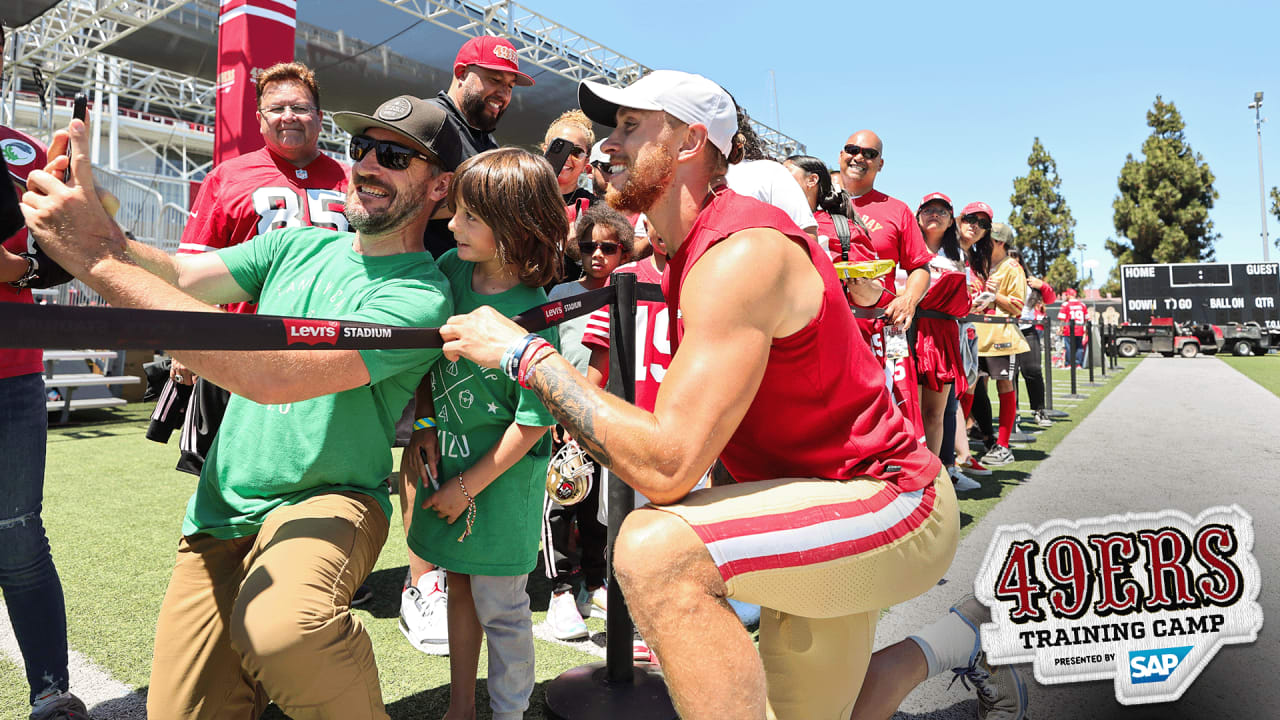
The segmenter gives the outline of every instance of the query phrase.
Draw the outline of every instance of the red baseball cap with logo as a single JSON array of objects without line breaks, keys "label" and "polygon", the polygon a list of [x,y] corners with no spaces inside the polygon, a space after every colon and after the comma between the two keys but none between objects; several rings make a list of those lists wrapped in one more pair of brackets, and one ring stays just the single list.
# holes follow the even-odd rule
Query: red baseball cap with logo
[{"label": "red baseball cap with logo", "polygon": [[953,204],[950,198],[941,192],[933,192],[923,197],[917,207],[917,211],[929,203],[935,201],[939,201],[945,204],[948,208],[948,210],[953,212]]},{"label": "red baseball cap with logo", "polygon": [[516,76],[516,84],[522,86],[534,86],[534,79],[519,70],[517,51],[513,44],[506,39],[495,36],[479,36],[468,40],[459,51],[455,59],[454,68],[455,76],[459,68],[474,65],[488,69],[503,72],[513,72]]},{"label": "red baseball cap with logo", "polygon": [[25,133],[0,125],[0,151],[3,155],[12,178],[25,186],[28,175],[35,169],[43,169],[47,163],[47,152],[43,144]]},{"label": "red baseball cap with logo", "polygon": [[961,214],[962,217],[966,215],[977,214],[985,214],[990,219],[994,218],[994,214],[990,206],[984,202],[979,201],[977,202],[972,202],[965,206]]}]

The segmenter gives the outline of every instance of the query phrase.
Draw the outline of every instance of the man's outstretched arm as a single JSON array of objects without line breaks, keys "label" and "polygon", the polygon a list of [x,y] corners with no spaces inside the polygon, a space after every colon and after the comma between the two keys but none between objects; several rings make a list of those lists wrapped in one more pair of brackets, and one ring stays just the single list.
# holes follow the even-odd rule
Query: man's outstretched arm
[{"label": "man's outstretched arm", "polygon": [[[65,156],[57,156],[44,171],[32,171],[21,205],[29,229],[52,258],[114,306],[200,312],[219,312],[216,308],[180,290],[169,282],[182,276],[164,278],[147,270],[145,263],[164,265],[168,256],[157,250],[128,241],[120,227],[105,212],[95,191],[84,124],[74,119],[69,129],[74,159],[70,161],[73,183],[69,186],[58,179],[69,164]],[[175,356],[199,375],[232,392],[260,403],[282,404],[338,392],[369,383],[370,376],[358,351],[346,350],[234,352],[236,351],[175,351]],[[217,286],[235,282],[221,260],[212,255],[202,264],[198,284],[208,294],[216,294]],[[241,288],[238,295],[225,291],[216,300],[220,302],[251,299]],[[143,265],[130,251],[139,250]],[[219,280],[218,264],[226,277]]]},{"label": "man's outstretched arm", "polygon": [[[558,421],[596,458],[653,501],[667,504],[682,499],[720,454],[747,411],[763,377],[773,337],[800,329],[785,327],[793,306],[778,299],[788,297],[789,272],[781,269],[765,282],[742,283],[741,277],[759,277],[759,266],[781,268],[801,261],[814,280],[820,304],[821,279],[797,245],[778,233],[749,231],[713,248],[697,263],[684,284],[682,308],[686,334],[664,378],[652,413],[639,409],[593,385],[558,354],[552,354],[533,368],[530,384]],[[483,308],[468,315],[451,318],[443,328],[446,357],[465,356],[485,366],[496,367],[505,348],[525,333],[494,311]],[[798,258],[787,256],[793,248]]]}]

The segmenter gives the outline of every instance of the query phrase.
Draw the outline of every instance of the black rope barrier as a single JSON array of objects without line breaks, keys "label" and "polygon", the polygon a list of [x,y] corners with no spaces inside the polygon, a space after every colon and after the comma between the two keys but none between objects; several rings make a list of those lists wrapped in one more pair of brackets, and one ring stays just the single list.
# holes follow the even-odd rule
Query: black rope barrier
[{"label": "black rope barrier", "polygon": [[[345,320],[224,313],[6,303],[0,348],[52,348],[85,347],[106,350],[134,349],[259,351],[276,350],[440,348],[444,344],[438,328],[403,327]],[[536,332],[592,312],[613,302],[617,292],[613,285],[537,306],[511,318],[526,330]],[[660,302],[664,300],[660,286],[653,284],[636,284],[636,298]]]}]

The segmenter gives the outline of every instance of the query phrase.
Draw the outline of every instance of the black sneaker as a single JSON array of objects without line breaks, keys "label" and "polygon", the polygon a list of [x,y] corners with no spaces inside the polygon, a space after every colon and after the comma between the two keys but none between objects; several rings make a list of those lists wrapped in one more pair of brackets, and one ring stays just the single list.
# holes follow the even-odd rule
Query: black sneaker
[{"label": "black sneaker", "polygon": [[69,692],[56,691],[38,698],[32,707],[28,720],[90,720],[86,705],[77,697]]},{"label": "black sneaker", "polygon": [[974,648],[966,667],[953,668],[954,675],[952,683],[958,678],[966,688],[973,687],[976,691],[979,704],[978,715],[979,720],[1024,720],[1029,700],[1026,688],[1017,670],[1011,665],[992,666],[987,663],[985,653],[981,648],[981,624],[990,621],[990,610],[972,595],[968,595],[950,609],[974,630],[976,636]]}]

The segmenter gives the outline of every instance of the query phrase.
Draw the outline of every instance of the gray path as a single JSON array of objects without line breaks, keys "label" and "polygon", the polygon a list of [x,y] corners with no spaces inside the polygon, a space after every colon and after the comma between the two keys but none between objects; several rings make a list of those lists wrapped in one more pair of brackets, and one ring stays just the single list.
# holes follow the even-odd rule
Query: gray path
[{"label": "gray path", "polygon": [[[1253,517],[1257,540],[1253,551],[1261,569],[1264,625],[1255,644],[1224,646],[1179,702],[1126,709],[1115,701],[1112,681],[1042,687],[1034,682],[1030,665],[1020,666],[1030,687],[1030,717],[1036,720],[1087,718],[1251,718],[1280,717],[1280,652],[1275,623],[1280,621],[1280,542],[1280,496],[1275,482],[1280,473],[1280,399],[1216,358],[1191,359],[1152,357],[1140,364],[1035,470],[1032,478],[1001,501],[961,543],[946,581],[927,594],[895,608],[883,617],[876,634],[880,645],[888,644],[935,619],[971,587],[996,526],[1026,523],[1035,526],[1054,518],[1080,519],[1132,511],[1180,510],[1193,517],[1208,507],[1236,503]],[[902,706],[901,718],[975,718],[977,701],[958,682],[948,690],[949,678],[935,677],[916,690]]]}]

